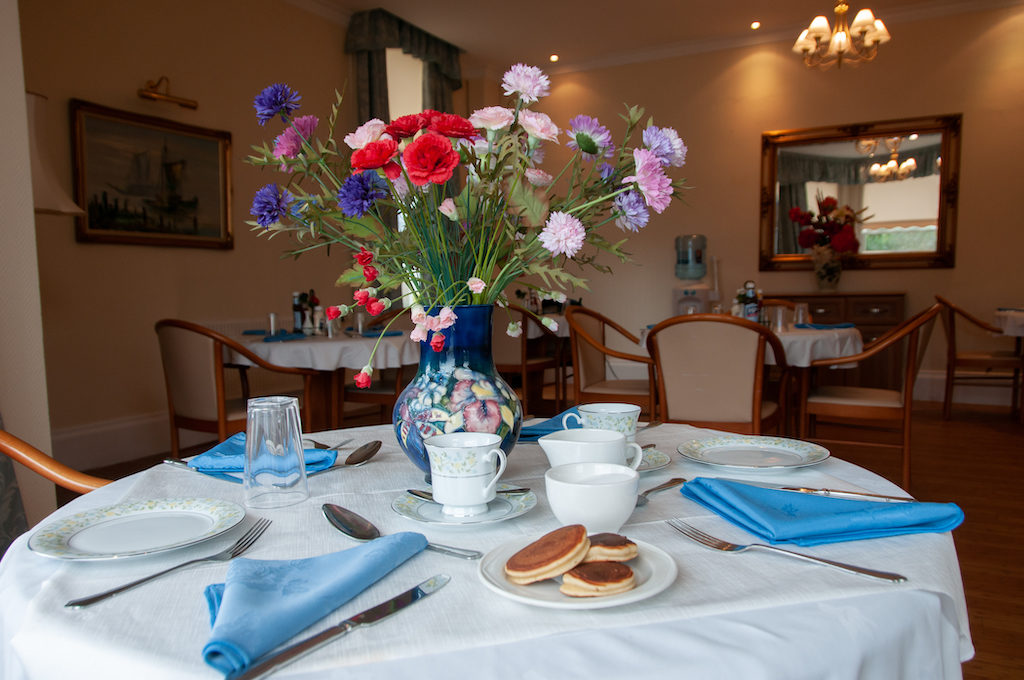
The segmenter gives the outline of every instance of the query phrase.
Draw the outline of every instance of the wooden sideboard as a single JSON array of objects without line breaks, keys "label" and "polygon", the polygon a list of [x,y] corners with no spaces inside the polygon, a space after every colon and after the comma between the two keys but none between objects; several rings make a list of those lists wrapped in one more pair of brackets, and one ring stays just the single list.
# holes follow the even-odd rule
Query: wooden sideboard
[{"label": "wooden sideboard", "polygon": [[[764,294],[765,298],[778,298],[807,303],[814,323],[854,323],[861,332],[864,344],[868,344],[889,330],[905,320],[905,294],[893,292],[877,293],[812,293]],[[887,350],[851,369],[832,370],[822,369],[817,376],[820,384],[843,384],[894,389],[898,389],[902,382],[902,352]]]}]

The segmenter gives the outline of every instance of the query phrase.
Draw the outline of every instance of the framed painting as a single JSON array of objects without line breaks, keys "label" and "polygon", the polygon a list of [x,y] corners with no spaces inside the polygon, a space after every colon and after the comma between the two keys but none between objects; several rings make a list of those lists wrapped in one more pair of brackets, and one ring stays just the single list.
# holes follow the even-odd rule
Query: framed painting
[{"label": "framed painting", "polygon": [[230,220],[230,133],[193,126],[165,119],[122,111],[74,99],[70,103],[75,194],[78,204],[85,208],[85,215],[77,218],[76,237],[78,241],[212,248],[233,248],[233,238]]}]

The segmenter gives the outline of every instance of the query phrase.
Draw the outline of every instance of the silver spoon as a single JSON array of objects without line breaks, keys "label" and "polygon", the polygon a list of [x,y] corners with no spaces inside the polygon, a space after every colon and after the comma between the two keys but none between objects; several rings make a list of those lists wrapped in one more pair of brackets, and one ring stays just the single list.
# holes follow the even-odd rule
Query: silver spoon
[{"label": "silver spoon", "polygon": [[674,478],[642,492],[638,496],[636,504],[636,507],[641,507],[648,503],[648,495],[654,493],[672,488],[673,487],[686,482],[687,478]]},{"label": "silver spoon", "polygon": [[302,439],[305,442],[312,444],[315,449],[326,450],[339,450],[345,445],[352,441],[352,438],[348,438],[335,445],[328,445],[304,436]]},{"label": "silver spoon", "polygon": [[[331,503],[325,503],[321,508],[327,520],[337,529],[348,536],[359,541],[367,541],[380,537],[380,531],[375,525],[353,511]],[[427,549],[463,559],[475,560],[483,557],[481,552],[427,542]]]},{"label": "silver spoon", "polygon": [[[411,495],[430,502],[437,502],[434,498],[432,492],[424,490],[412,489],[408,489],[407,492]],[[530,488],[510,488],[508,489],[498,489],[495,493],[505,495],[522,495],[530,492]]]}]

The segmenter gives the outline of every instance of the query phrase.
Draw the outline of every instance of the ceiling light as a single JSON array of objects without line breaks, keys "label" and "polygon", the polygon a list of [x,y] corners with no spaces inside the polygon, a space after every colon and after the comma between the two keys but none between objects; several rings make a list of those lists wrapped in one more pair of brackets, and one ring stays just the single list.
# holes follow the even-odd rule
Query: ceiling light
[{"label": "ceiling light", "polygon": [[553,55],[550,55],[549,60],[552,62],[557,62],[559,59],[559,55],[555,54],[551,54]]},{"label": "ceiling light", "polygon": [[870,166],[869,175],[877,182],[882,182],[907,179],[917,168],[917,161],[913,158],[908,158],[901,163],[899,161],[899,149],[902,139],[898,137],[891,137],[883,140],[890,153],[890,160],[884,164],[875,163]]},{"label": "ceiling light", "polygon": [[753,21],[750,25],[751,30],[756,30],[760,28],[761,24],[759,21]]},{"label": "ceiling light", "polygon": [[815,17],[807,29],[802,32],[793,47],[793,51],[803,55],[806,66],[827,68],[834,64],[841,69],[843,62],[852,62],[871,61],[876,57],[878,45],[890,41],[890,36],[881,20],[875,18],[870,8],[861,9],[856,15],[852,23],[848,25],[846,17],[849,7],[844,0],[837,0],[834,7],[835,17],[835,28],[830,28],[827,18],[821,15]]}]

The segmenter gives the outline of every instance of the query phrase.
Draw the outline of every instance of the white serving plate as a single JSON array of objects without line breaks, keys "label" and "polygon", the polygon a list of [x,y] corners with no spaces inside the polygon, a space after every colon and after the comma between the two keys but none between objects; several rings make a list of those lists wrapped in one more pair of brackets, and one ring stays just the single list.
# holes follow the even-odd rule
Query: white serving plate
[{"label": "white serving plate", "polygon": [[715,466],[746,469],[777,469],[802,467],[820,463],[829,457],[829,451],[820,445],[800,440],[779,437],[744,435],[729,435],[710,438],[690,440],[678,446],[678,453],[691,460]]}]

